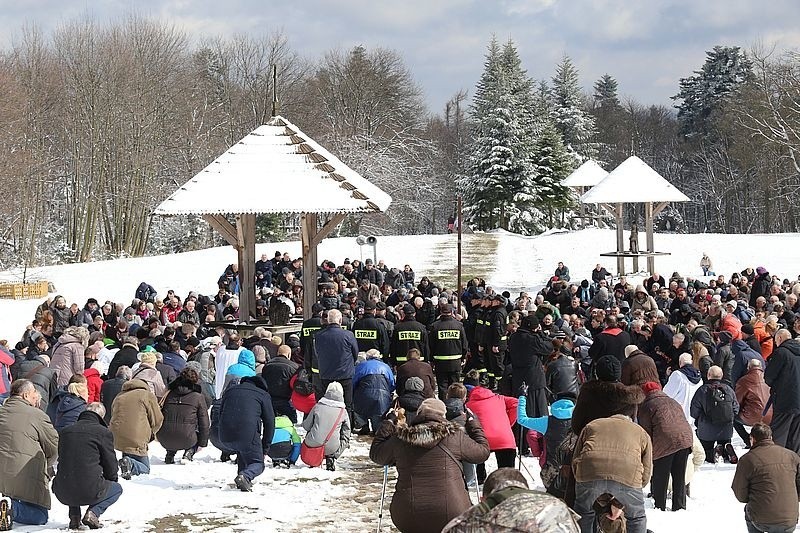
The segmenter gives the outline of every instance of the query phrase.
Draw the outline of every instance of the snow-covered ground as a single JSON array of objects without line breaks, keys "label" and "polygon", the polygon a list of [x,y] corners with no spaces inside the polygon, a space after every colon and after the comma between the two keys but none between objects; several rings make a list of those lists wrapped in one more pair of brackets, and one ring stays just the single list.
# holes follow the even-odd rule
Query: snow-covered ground
[{"label": "snow-covered ground", "polygon": [[[267,469],[249,495],[228,487],[235,475],[235,465],[218,463],[218,453],[210,448],[199,453],[192,464],[163,465],[163,450],[155,443],[151,448],[152,474],[121,482],[125,491],[120,501],[103,516],[107,530],[116,531],[367,531],[376,527],[383,469],[368,462],[368,439],[356,436],[335,473],[300,466],[287,470]],[[540,288],[561,260],[569,267],[574,281],[587,277],[597,262],[614,271],[615,260],[598,256],[614,248],[615,234],[611,230],[590,229],[528,238],[504,232],[464,235],[464,276],[481,275],[494,287],[515,292]],[[148,281],[163,295],[169,287],[184,296],[190,289],[212,294],[223,268],[237,258],[232,248],[223,247],[181,254],[47,267],[28,272],[28,279],[48,279],[67,300],[82,305],[88,297],[128,302],[140,281]],[[770,272],[793,279],[800,271],[800,235],[664,235],[655,235],[656,249],[673,253],[656,259],[656,268],[667,277],[675,270],[686,276],[699,276],[699,259],[705,251],[713,261],[716,272],[727,276],[748,266],[765,266]],[[648,527],[656,533],[680,531],[744,532],[743,506],[736,501],[730,489],[734,466],[719,464],[704,466],[695,477],[687,510],[674,513],[648,510]],[[418,278],[425,274],[451,287],[455,284],[456,254],[455,235],[380,237],[376,256],[391,266],[412,265]],[[0,336],[14,345],[40,301],[0,301]],[[320,246],[319,256],[340,263],[345,257],[360,258],[360,251],[353,238],[327,239]],[[22,531],[44,531],[67,527],[67,509],[55,500],[48,527],[18,528]],[[296,257],[300,252],[299,242],[258,245],[257,253],[272,257],[276,249]],[[536,459],[525,459],[534,486],[541,487]],[[384,514],[384,530],[389,530],[390,483]],[[20,272],[3,272],[0,280],[20,280]],[[741,454],[741,442],[734,436],[734,443]],[[364,258],[371,256],[371,250],[364,248]]]}]

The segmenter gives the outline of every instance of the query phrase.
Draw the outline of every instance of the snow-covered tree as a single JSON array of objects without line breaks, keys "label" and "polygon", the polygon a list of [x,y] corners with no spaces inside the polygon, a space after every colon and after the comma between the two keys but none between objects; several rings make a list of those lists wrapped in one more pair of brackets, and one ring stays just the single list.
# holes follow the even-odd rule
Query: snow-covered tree
[{"label": "snow-covered tree", "polygon": [[752,63],[738,46],[730,47],[716,46],[706,54],[707,58],[702,68],[689,77],[680,79],[678,94],[671,98],[677,102],[678,118],[682,134],[687,137],[705,137],[709,132],[709,120],[713,114],[727,98],[734,91],[747,81],[752,76]]},{"label": "snow-covered tree", "polygon": [[552,120],[548,120],[542,123],[540,133],[534,148],[532,159],[535,165],[536,187],[539,197],[539,207],[546,211],[548,216],[548,225],[552,227],[554,223],[554,214],[556,210],[564,210],[572,204],[572,194],[569,188],[563,185],[563,181],[574,169],[572,156],[568,152]]},{"label": "snow-covered tree", "polygon": [[555,75],[552,79],[553,116],[556,127],[561,134],[567,150],[575,160],[576,165],[596,156],[596,147],[592,141],[595,134],[595,125],[594,118],[584,110],[577,71],[570,58],[565,55],[557,67]]}]

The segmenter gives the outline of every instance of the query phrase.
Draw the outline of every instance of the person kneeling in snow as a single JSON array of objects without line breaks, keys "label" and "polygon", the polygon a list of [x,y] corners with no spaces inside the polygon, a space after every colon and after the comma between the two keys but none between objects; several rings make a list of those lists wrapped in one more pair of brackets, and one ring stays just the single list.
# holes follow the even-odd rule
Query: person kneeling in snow
[{"label": "person kneeling in snow", "polygon": [[286,416],[281,415],[275,418],[275,430],[270,448],[268,452],[269,457],[273,460],[273,467],[283,466],[288,467],[295,464],[300,455],[301,444],[301,440],[295,428],[290,419]]},{"label": "person kneeling in snow", "polygon": [[252,491],[252,480],[264,471],[264,457],[268,452],[274,435],[275,419],[271,399],[268,393],[266,384],[261,376],[247,376],[242,378],[240,383],[227,390],[223,396],[219,413],[219,437],[224,450],[230,450],[237,455],[238,473],[234,480],[236,487],[245,492]]},{"label": "person kneeling in snow", "polygon": [[342,410],[346,408],[344,401],[343,388],[338,382],[333,382],[328,385],[325,394],[305,418],[302,425],[307,432],[304,439],[304,444],[309,448],[325,447],[324,454],[327,470],[335,471],[335,462],[349,446],[349,442],[351,429],[349,419],[346,413],[342,416]]}]

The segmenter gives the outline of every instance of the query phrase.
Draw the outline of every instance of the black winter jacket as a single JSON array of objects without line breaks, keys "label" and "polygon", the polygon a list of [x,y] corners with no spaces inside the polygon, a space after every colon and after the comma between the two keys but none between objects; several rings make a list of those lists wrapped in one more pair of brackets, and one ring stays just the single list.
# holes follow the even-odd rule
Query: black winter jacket
[{"label": "black winter jacket", "polygon": [[287,399],[291,399],[292,391],[290,384],[291,379],[297,371],[299,367],[296,363],[282,356],[279,356],[272,359],[265,364],[262,370],[262,376],[267,386],[267,390],[272,398]]},{"label": "black winter jacket", "polygon": [[800,388],[798,384],[800,380],[800,340],[792,339],[783,342],[773,352],[768,362],[764,375],[765,383],[769,385],[774,399],[773,408],[775,414],[786,413],[800,413]]},{"label": "black winter jacket", "polygon": [[180,377],[171,383],[162,410],[164,421],[157,435],[158,440],[166,450],[176,451],[189,449],[195,446],[205,447],[208,443],[210,423],[205,399],[200,385],[192,383]]},{"label": "black winter jacket", "polygon": [[261,436],[261,446],[265,455],[269,448],[273,437],[275,426],[275,417],[270,396],[267,391],[265,382],[261,376],[243,377],[240,384],[232,387],[226,391],[221,403],[219,414],[219,434],[220,442],[225,449],[236,451],[250,450]]},{"label": "black winter jacket", "polygon": [[113,444],[113,435],[99,415],[90,411],[84,411],[78,418],[76,423],[64,429],[59,435],[58,468],[53,484],[53,491],[60,502],[68,506],[83,506],[95,504],[106,497],[111,481],[118,481],[117,473],[118,465]]},{"label": "black winter jacket", "polygon": [[138,356],[139,354],[137,348],[131,345],[125,344],[121,349],[117,351],[109,365],[106,375],[109,378],[115,378],[118,370],[120,366],[127,366],[131,368],[139,362]]}]

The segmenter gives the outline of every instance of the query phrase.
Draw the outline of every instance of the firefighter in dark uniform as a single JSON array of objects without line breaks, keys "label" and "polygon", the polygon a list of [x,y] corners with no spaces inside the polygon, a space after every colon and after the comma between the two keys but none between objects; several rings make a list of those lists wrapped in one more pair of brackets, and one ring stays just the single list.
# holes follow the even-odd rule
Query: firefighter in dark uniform
[{"label": "firefighter in dark uniform", "polygon": [[464,372],[474,369],[480,369],[484,368],[482,353],[479,349],[478,334],[479,336],[478,326],[483,327],[483,311],[481,304],[484,296],[482,290],[475,287],[470,287],[470,308],[467,319],[464,322],[469,351],[469,358],[464,368]]},{"label": "firefighter in dark uniform", "polygon": [[315,391],[321,389],[321,383],[316,351],[313,348],[313,336],[322,328],[325,323],[323,316],[324,308],[321,303],[315,303],[312,307],[312,316],[303,322],[300,331],[300,341],[301,351],[303,355],[303,365],[306,370],[311,376],[312,381]]},{"label": "firefighter in dark uniform", "polygon": [[440,399],[444,400],[448,387],[452,384],[460,381],[461,364],[467,350],[466,334],[462,323],[453,316],[453,307],[450,303],[440,304],[440,316],[431,327],[429,338],[431,359],[434,368]]},{"label": "firefighter in dark uniform", "polygon": [[486,326],[486,342],[484,353],[487,369],[487,377],[490,389],[496,389],[498,380],[502,379],[504,368],[504,360],[507,348],[507,332],[508,316],[505,306],[507,302],[505,298],[501,295],[493,295],[491,302],[491,306],[487,317],[484,321],[489,323]]},{"label": "firefighter in dark uniform", "polygon": [[366,352],[371,349],[377,349],[382,356],[388,355],[389,343],[389,338],[386,330],[384,326],[375,316],[376,306],[375,302],[370,301],[365,304],[363,317],[356,320],[353,326],[353,330],[358,346],[360,352]]},{"label": "firefighter in dark uniform", "polygon": [[411,348],[415,348],[419,350],[421,354],[421,360],[425,361],[429,361],[429,356],[428,333],[426,327],[415,319],[416,310],[412,304],[405,304],[402,309],[403,317],[402,321],[396,324],[393,334],[390,351],[391,355],[391,361],[395,366],[399,366],[406,362],[408,352]]}]

